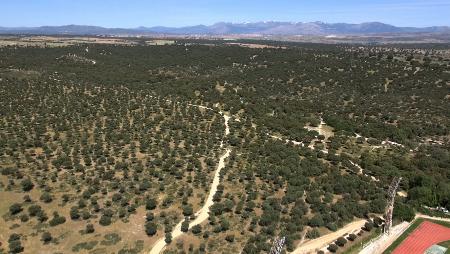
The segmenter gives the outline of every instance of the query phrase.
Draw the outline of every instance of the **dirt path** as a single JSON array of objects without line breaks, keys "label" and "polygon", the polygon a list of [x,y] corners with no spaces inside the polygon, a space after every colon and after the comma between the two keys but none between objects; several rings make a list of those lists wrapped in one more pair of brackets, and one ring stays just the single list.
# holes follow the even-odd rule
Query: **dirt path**
[{"label": "dirt path", "polygon": [[[375,149],[377,149],[385,147],[395,146],[405,148],[405,145],[395,142],[387,140],[385,140],[381,142],[381,145],[370,145],[371,148],[372,146],[372,150]],[[369,139],[369,138],[359,135],[361,134],[355,133],[355,137],[358,138],[363,138],[367,143]],[[412,151],[411,149],[410,151]]]},{"label": "dirt path", "polygon": [[285,142],[286,143],[291,143],[295,145],[299,145],[303,147],[304,146],[303,142],[299,142],[294,140],[285,139],[284,141],[281,137],[275,135],[271,135],[267,133],[268,136],[274,139],[280,140]]},{"label": "dirt path", "polygon": [[[358,172],[359,175],[363,175],[367,177],[369,177],[369,175],[365,174],[364,173],[362,168],[359,164],[352,162],[354,161],[349,160],[349,161],[353,166],[357,167],[359,171]],[[374,176],[370,176],[371,180],[377,182],[379,182],[379,179],[375,178]]]},{"label": "dirt path", "polygon": [[319,250],[325,247],[330,243],[347,233],[351,233],[358,232],[365,224],[366,220],[358,220],[353,222],[346,225],[342,228],[337,231],[309,241],[303,243],[294,250],[291,254],[300,254],[315,253]]},{"label": "dirt path", "polygon": [[[334,135],[333,130],[331,127],[326,125],[326,124],[321,117],[320,119],[320,123],[317,127],[309,126],[304,126],[304,128],[310,131],[314,131],[318,132],[319,135],[322,135],[326,138],[320,142],[324,145],[324,147],[321,152],[328,153],[328,149],[326,147],[326,141],[331,137]],[[315,142],[318,140],[317,138],[312,140],[309,144],[305,144],[302,142],[296,141],[294,140],[284,139],[280,136],[274,135],[267,133],[268,136],[274,139],[275,139],[296,145],[303,147],[307,147],[310,149],[314,150],[314,146]]]},{"label": "dirt path", "polygon": [[219,163],[215,173],[214,179],[207,199],[204,205],[200,210],[196,212],[196,218],[192,221],[190,223],[190,227],[201,223],[207,219],[208,220],[210,207],[214,204],[213,197],[217,190],[218,186],[220,182],[220,173],[221,169],[225,167],[225,159],[230,155],[231,149],[228,148],[224,154],[220,157]]},{"label": "dirt path", "polygon": [[[189,223],[189,228],[193,226],[201,223],[208,219],[209,215],[210,207],[214,204],[213,197],[217,190],[218,186],[220,182],[220,172],[225,166],[225,161],[229,156],[231,152],[231,148],[227,148],[224,154],[219,158],[219,162],[216,170],[214,176],[211,186],[209,194],[202,208],[199,209],[195,214],[196,218]],[[162,252],[166,246],[165,237],[161,237],[155,244],[152,248],[149,254],[158,254]],[[181,226],[184,220],[183,219],[176,225],[172,232],[172,240],[173,240],[182,235]],[[221,111],[219,112],[223,117],[225,121],[224,125],[225,127],[225,135],[227,136],[230,132],[228,122],[230,117]],[[195,106],[203,108],[213,110],[207,107],[194,105],[190,104],[190,106]],[[221,141],[220,147],[223,148],[223,141]]]},{"label": "dirt path", "polygon": [[417,213],[415,218],[421,218],[435,220],[450,222],[450,218],[436,217],[425,215],[418,213]]}]

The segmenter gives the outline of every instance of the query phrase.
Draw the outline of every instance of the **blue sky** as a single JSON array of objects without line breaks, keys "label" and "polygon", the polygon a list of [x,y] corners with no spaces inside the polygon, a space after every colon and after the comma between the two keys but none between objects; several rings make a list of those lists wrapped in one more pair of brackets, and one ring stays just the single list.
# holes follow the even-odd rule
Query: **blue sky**
[{"label": "blue sky", "polygon": [[0,0],[0,26],[32,26],[78,24],[83,25],[96,25],[108,27],[129,27],[162,25],[167,26],[183,26],[201,24],[209,25],[221,21],[233,22],[276,21],[290,21],[299,22],[322,21],[331,23],[340,22],[357,23],[371,21],[378,21],[400,26],[415,26],[450,25],[450,0],[305,0],[145,0]]}]

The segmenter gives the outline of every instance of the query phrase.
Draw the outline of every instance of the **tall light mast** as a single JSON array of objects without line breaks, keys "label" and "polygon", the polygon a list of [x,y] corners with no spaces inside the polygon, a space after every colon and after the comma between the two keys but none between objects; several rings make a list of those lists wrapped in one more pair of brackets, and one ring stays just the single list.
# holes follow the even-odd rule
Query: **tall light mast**
[{"label": "tall light mast", "polygon": [[271,249],[269,253],[270,254],[281,254],[285,243],[285,237],[281,237],[281,238],[275,240]]},{"label": "tall light mast", "polygon": [[385,214],[385,220],[384,233],[389,234],[392,226],[392,220],[394,205],[397,189],[402,178],[400,177],[394,177],[389,187],[387,204]]}]

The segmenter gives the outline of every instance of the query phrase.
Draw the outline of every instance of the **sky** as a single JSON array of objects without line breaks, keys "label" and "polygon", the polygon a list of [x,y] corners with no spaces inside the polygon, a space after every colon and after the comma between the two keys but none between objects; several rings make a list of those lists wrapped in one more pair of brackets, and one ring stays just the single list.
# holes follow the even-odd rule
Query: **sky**
[{"label": "sky", "polygon": [[377,21],[399,26],[412,26],[421,27],[439,25],[445,25],[450,26],[450,0],[0,0],[0,26],[7,27],[17,27],[24,26],[31,27],[47,25],[66,25],[70,24],[128,28],[143,26],[169,26],[178,27],[202,24],[208,25],[223,21],[228,22],[287,21],[292,22],[306,22],[321,21],[329,23],[343,22],[354,23]]}]

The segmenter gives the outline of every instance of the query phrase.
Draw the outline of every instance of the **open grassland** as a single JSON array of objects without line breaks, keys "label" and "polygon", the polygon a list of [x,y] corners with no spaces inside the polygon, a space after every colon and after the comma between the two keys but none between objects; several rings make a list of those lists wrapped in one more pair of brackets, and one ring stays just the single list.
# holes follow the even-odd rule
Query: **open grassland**
[{"label": "open grassland", "polygon": [[82,37],[72,36],[68,37],[60,36],[22,36],[18,37],[12,36],[0,36],[0,48],[9,46],[22,47],[61,47],[65,47],[74,45],[85,44],[87,45],[92,44],[98,44],[117,45],[130,46],[138,44],[135,40],[129,39],[114,38],[96,37]]}]

